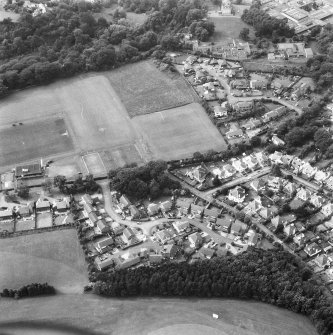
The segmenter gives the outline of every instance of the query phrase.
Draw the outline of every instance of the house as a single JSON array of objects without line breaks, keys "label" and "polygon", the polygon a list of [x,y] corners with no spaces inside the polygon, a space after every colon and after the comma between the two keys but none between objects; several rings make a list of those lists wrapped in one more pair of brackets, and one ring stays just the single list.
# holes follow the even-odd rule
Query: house
[{"label": "house", "polygon": [[233,159],[232,165],[234,168],[236,170],[241,173],[245,171],[248,167],[247,166],[243,161],[242,159],[235,159],[234,161]]},{"label": "house", "polygon": [[258,90],[267,89],[267,84],[268,84],[267,80],[251,80],[250,83],[250,88],[254,90]]},{"label": "house", "polygon": [[197,70],[195,74],[195,82],[202,84],[205,83],[206,79],[206,75],[203,71],[199,70]]},{"label": "house", "polygon": [[185,76],[186,75],[194,74],[195,72],[195,71],[192,65],[188,63],[185,63],[183,68]]},{"label": "house", "polygon": [[32,215],[33,211],[32,206],[30,204],[26,204],[28,205],[26,206],[19,207],[18,212],[18,214],[22,217],[28,217]]},{"label": "house", "polygon": [[277,146],[284,146],[285,144],[285,142],[275,135],[273,136],[272,137],[272,143]]},{"label": "house", "polygon": [[318,182],[319,183],[323,182],[328,178],[328,174],[320,170],[317,170],[314,176],[314,180]]},{"label": "house", "polygon": [[7,221],[12,220],[13,216],[13,214],[11,210],[2,210],[4,211],[0,211],[0,221]]},{"label": "house", "polygon": [[96,225],[100,231],[100,232],[104,234],[110,232],[111,228],[110,227],[104,219],[101,219],[97,221]]},{"label": "house", "polygon": [[280,106],[273,110],[266,113],[262,116],[263,121],[266,123],[279,118],[285,114],[287,110],[288,109],[284,106]]},{"label": "house", "polygon": [[101,257],[96,257],[95,260],[95,264],[98,270],[101,271],[113,265],[114,265],[114,259],[111,257],[107,257],[99,258]]},{"label": "house", "polygon": [[165,257],[173,259],[176,255],[178,251],[178,247],[174,244],[167,244],[165,248],[164,253]]},{"label": "house", "polygon": [[295,235],[297,231],[295,225],[293,224],[289,224],[291,225],[285,226],[283,230],[287,237],[292,236],[294,236]]},{"label": "house", "polygon": [[261,120],[252,118],[251,119],[246,122],[246,123],[242,125],[242,129],[243,128],[246,130],[250,130],[260,127],[262,124]]},{"label": "house", "polygon": [[162,262],[163,258],[164,257],[160,254],[149,254],[149,257],[148,257],[150,264],[160,264]]},{"label": "house", "polygon": [[227,109],[222,107],[218,105],[214,107],[214,115],[216,118],[223,117],[228,115],[228,113]]},{"label": "house", "polygon": [[132,242],[135,238],[135,234],[131,228],[129,227],[128,227],[124,229],[122,237],[125,242],[125,243],[129,244],[133,243]]},{"label": "house", "polygon": [[215,256],[215,250],[214,250],[210,248],[201,248],[200,253],[202,253],[203,254],[205,258],[210,259]]},{"label": "house", "polygon": [[305,231],[305,227],[303,226],[301,222],[294,222],[294,224],[296,228],[297,232],[303,232]]},{"label": "house", "polygon": [[283,189],[284,183],[282,178],[278,177],[274,177],[274,178],[268,180],[267,182],[267,186],[274,191],[278,192],[279,191]]},{"label": "house", "polygon": [[216,91],[216,89],[213,83],[214,82],[208,82],[204,84],[203,85],[203,86],[205,90],[205,94],[210,93],[215,93]]},{"label": "house", "polygon": [[304,188],[300,188],[302,189],[299,189],[296,195],[298,198],[304,201],[306,201],[310,200],[312,196],[311,192]]},{"label": "house", "polygon": [[202,237],[199,233],[195,232],[197,233],[194,233],[188,236],[188,239],[190,243],[190,247],[196,249],[200,247],[202,243]]},{"label": "house", "polygon": [[261,203],[261,199],[260,201],[257,199],[252,200],[254,201],[249,202],[249,203],[244,209],[245,213],[249,215],[254,215],[263,207]]},{"label": "house", "polygon": [[43,170],[41,164],[41,162],[36,162],[36,163],[25,165],[16,166],[15,171],[15,175],[16,179],[27,178],[39,177],[43,175]]},{"label": "house", "polygon": [[133,220],[139,219],[141,216],[141,214],[137,207],[134,205],[130,205],[128,208],[130,212],[132,219]]},{"label": "house", "polygon": [[253,106],[253,102],[251,101],[237,101],[233,106],[234,110],[239,113],[243,113],[252,110]]},{"label": "house", "polygon": [[262,208],[259,212],[259,215],[263,218],[267,220],[268,219],[272,218],[275,214],[276,216],[277,211],[270,208],[267,208],[266,207]]},{"label": "house", "polygon": [[307,161],[306,163],[304,163],[300,170],[306,177],[311,178],[314,176],[317,171],[317,168],[312,167]]},{"label": "house", "polygon": [[322,268],[329,267],[330,267],[331,263],[330,257],[329,256],[325,254],[320,254],[322,255],[318,255],[314,260],[314,261],[318,266]]},{"label": "house", "polygon": [[284,190],[287,194],[291,196],[292,195],[296,193],[297,191],[297,187],[294,183],[290,182],[289,182],[284,186]]},{"label": "house", "polygon": [[316,195],[312,195],[310,199],[310,203],[316,207],[316,208],[320,208],[321,207],[325,204],[326,200],[326,199],[319,195],[315,194]]},{"label": "house", "polygon": [[250,155],[243,157],[243,161],[247,166],[247,167],[253,171],[254,171],[260,168],[260,167],[257,160],[254,156]]},{"label": "house", "polygon": [[326,216],[324,217],[330,217],[332,215],[333,211],[333,204],[331,203],[329,203],[327,204],[322,207],[320,212]]},{"label": "house", "polygon": [[156,233],[157,238],[159,239],[162,244],[165,244],[171,237],[167,230],[161,230]]},{"label": "house", "polygon": [[258,235],[255,231],[251,230],[250,232],[249,230],[248,236],[249,234],[248,241],[248,245],[251,246],[255,246],[257,244],[258,240]]},{"label": "house", "polygon": [[217,218],[220,215],[221,211],[221,210],[217,208],[213,208],[207,209],[207,207],[204,211],[204,216],[213,218]]},{"label": "house", "polygon": [[320,253],[321,252],[321,248],[319,247],[317,243],[313,242],[314,243],[307,244],[304,249],[304,252],[310,257],[312,257]]},{"label": "house", "polygon": [[249,84],[247,80],[245,79],[236,79],[231,81],[230,86],[233,89],[247,89],[249,86]]},{"label": "house", "polygon": [[192,173],[194,179],[198,181],[200,183],[204,182],[209,171],[205,165],[203,164],[201,164],[201,165],[195,168]]},{"label": "house", "polygon": [[243,133],[242,129],[238,128],[231,128],[226,134],[226,136],[228,139],[237,138],[243,137]]},{"label": "house", "polygon": [[325,183],[328,189],[329,188],[331,190],[333,190],[333,176],[330,176],[325,182]]},{"label": "house", "polygon": [[223,171],[225,171],[225,174],[226,178],[233,176],[236,172],[236,171],[232,165],[228,164],[227,164],[223,166]]},{"label": "house", "polygon": [[190,210],[191,214],[197,216],[201,216],[203,214],[204,208],[204,207],[197,205],[196,205],[192,203],[190,206]]},{"label": "house", "polygon": [[177,232],[178,233],[179,233],[186,230],[189,226],[189,225],[188,221],[175,221],[177,222],[173,222],[173,224],[172,224],[174,228]]},{"label": "house", "polygon": [[98,218],[96,214],[97,213],[92,212],[91,211],[88,215],[89,220],[93,226],[95,226],[98,220]]},{"label": "house", "polygon": [[105,252],[105,249],[109,246],[114,244],[114,242],[113,238],[109,237],[108,237],[101,240],[96,243],[95,242],[95,247],[97,251],[101,253]]},{"label": "house", "polygon": [[292,168],[294,171],[294,172],[298,173],[303,165],[305,163],[302,160],[297,157],[296,157],[292,160],[291,164]]},{"label": "house", "polygon": [[283,155],[281,159],[283,165],[287,166],[288,167],[289,167],[291,163],[294,158],[294,156],[292,155]]},{"label": "house", "polygon": [[91,204],[87,203],[83,203],[83,206],[84,210],[87,214],[87,215],[92,212],[93,212],[97,211],[95,209]]},{"label": "house", "polygon": [[88,194],[84,194],[81,198],[83,203],[90,204],[90,205],[94,205],[95,203],[94,199],[92,199],[92,197]]},{"label": "house", "polygon": [[126,195],[122,195],[119,200],[119,201],[122,206],[122,208],[126,209],[127,208],[131,205],[131,203],[127,196]]},{"label": "house", "polygon": [[69,209],[69,200],[68,198],[65,198],[61,201],[59,201],[54,203],[54,207],[55,207],[58,213],[66,213]]},{"label": "house", "polygon": [[159,211],[159,205],[154,203],[150,203],[147,207],[147,211],[149,216],[151,216],[156,215]]},{"label": "house", "polygon": [[283,224],[281,225],[285,226],[289,223],[288,220],[283,217],[282,217],[279,215],[275,216],[275,217],[271,219],[271,222],[274,226],[276,229],[279,225]]},{"label": "house", "polygon": [[48,200],[44,200],[38,199],[36,203],[36,211],[39,212],[43,212],[50,211],[51,204],[50,203]]},{"label": "house", "polygon": [[265,188],[265,182],[261,179],[257,179],[253,180],[250,184],[250,185],[257,193],[264,190]]},{"label": "house", "polygon": [[246,224],[237,219],[233,222],[230,230],[231,234],[238,235],[242,235],[246,232],[247,228],[248,228]]},{"label": "house", "polygon": [[160,204],[160,207],[162,211],[163,212],[165,213],[171,210],[172,206],[172,202],[168,200],[169,201],[165,201]]},{"label": "house", "polygon": [[228,219],[217,219],[216,224],[217,227],[221,227],[221,230],[224,232],[228,233],[230,232],[230,228],[232,223],[232,220]]},{"label": "house", "polygon": [[258,162],[261,166],[266,166],[268,163],[268,158],[265,153],[261,152],[258,152],[254,154]]},{"label": "house", "polygon": [[283,164],[282,160],[283,156],[282,152],[276,151],[270,155],[269,156],[270,161],[275,164]]},{"label": "house", "polygon": [[190,56],[186,58],[185,63],[191,64],[191,65],[195,63],[196,61],[197,63],[198,58],[196,56],[192,55],[190,55]]},{"label": "house", "polygon": [[304,234],[305,233],[299,233],[299,234],[294,236],[293,238],[293,242],[299,246],[303,245],[304,243],[305,245],[306,239],[306,238]]},{"label": "house", "polygon": [[112,221],[111,226],[112,229],[115,234],[115,235],[119,235],[122,234],[122,233],[125,228],[126,227],[122,225],[117,222],[113,222]]},{"label": "house", "polygon": [[121,262],[118,264],[118,268],[121,269],[126,269],[139,263],[140,263],[141,259],[139,256],[134,256],[126,259],[120,258]]},{"label": "house", "polygon": [[246,194],[245,189],[239,186],[237,186],[234,188],[229,190],[228,197],[228,199],[237,203],[241,203],[244,202]]}]

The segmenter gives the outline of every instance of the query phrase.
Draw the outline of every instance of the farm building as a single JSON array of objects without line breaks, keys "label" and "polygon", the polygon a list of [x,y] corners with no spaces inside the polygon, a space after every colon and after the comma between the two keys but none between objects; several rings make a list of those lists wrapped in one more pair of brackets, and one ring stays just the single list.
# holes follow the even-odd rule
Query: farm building
[{"label": "farm building", "polygon": [[41,212],[50,211],[51,204],[50,203],[48,200],[44,200],[38,199],[36,203],[36,210],[37,212]]},{"label": "farm building", "polygon": [[11,220],[13,217],[12,211],[8,210],[3,210],[5,211],[0,211],[0,221],[4,221]]}]

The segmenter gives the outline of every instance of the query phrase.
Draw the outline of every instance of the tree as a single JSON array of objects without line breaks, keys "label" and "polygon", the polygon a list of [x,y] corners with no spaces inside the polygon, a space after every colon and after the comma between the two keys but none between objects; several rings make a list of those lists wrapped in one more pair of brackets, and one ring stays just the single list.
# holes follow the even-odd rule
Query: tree
[{"label": "tree", "polygon": [[66,177],[61,175],[57,175],[54,179],[53,183],[55,187],[58,187],[61,192],[63,192],[66,186],[66,181],[67,183]]},{"label": "tree", "polygon": [[214,176],[216,177],[214,177],[212,182],[215,188],[216,187],[221,185],[221,182],[217,175]]},{"label": "tree", "polygon": [[281,169],[280,169],[279,165],[275,164],[277,165],[273,165],[271,171],[272,174],[277,177],[281,177],[282,175]]},{"label": "tree", "polygon": [[249,35],[250,31],[249,28],[245,27],[246,28],[242,28],[241,32],[240,30],[239,38],[245,40],[243,41],[247,41],[249,39]]},{"label": "tree", "polygon": [[30,189],[29,188],[26,184],[22,183],[21,182],[17,189],[17,193],[21,198],[25,199],[29,198]]},{"label": "tree", "polygon": [[44,183],[43,185],[43,189],[46,191],[50,192],[50,191],[52,188],[52,183],[51,179],[47,178]]}]

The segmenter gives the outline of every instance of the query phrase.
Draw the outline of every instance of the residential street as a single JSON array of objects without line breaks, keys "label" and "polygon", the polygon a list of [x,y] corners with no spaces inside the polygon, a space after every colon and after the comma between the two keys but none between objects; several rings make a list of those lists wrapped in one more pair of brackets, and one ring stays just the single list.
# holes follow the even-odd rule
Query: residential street
[{"label": "residential street", "polygon": [[320,189],[320,186],[311,182],[308,181],[287,170],[283,169],[281,169],[281,172],[286,175],[292,175],[293,178],[300,183],[316,192]]}]

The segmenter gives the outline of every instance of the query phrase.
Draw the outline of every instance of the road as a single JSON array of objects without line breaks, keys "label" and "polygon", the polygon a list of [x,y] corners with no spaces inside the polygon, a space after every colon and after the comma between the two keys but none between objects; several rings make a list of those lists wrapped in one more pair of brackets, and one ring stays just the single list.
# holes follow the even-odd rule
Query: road
[{"label": "road", "polygon": [[292,175],[293,179],[299,182],[300,183],[316,192],[320,189],[320,186],[311,182],[308,181],[287,170],[283,169],[281,169],[281,172],[285,175]]}]

